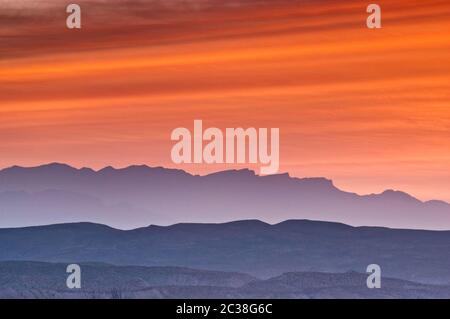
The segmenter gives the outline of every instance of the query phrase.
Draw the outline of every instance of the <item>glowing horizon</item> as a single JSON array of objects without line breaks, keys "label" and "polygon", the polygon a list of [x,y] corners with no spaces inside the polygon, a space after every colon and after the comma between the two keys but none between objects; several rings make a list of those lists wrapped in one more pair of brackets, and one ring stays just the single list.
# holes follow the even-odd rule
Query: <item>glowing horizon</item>
[{"label": "glowing horizon", "polygon": [[181,2],[174,0],[163,4],[155,1],[130,3],[123,1],[79,1],[83,15],[83,29],[74,31],[65,29],[65,4],[51,1],[40,4],[27,0],[0,2],[0,55],[0,167],[39,165],[58,161],[79,168],[123,167],[136,164],[182,169],[188,172],[202,175],[220,170],[240,168],[244,165],[174,165],[170,159],[170,132],[177,127],[192,127],[193,119],[202,119],[207,127],[280,127],[280,173],[286,172],[295,177],[327,177],[339,188],[361,194],[379,193],[387,189],[402,190],[422,200],[439,199],[450,202],[450,53],[450,3],[446,1],[378,1],[383,11],[383,29],[369,31],[365,26],[365,1],[306,1],[284,0],[265,4],[261,1],[242,0],[230,7],[217,0]]}]

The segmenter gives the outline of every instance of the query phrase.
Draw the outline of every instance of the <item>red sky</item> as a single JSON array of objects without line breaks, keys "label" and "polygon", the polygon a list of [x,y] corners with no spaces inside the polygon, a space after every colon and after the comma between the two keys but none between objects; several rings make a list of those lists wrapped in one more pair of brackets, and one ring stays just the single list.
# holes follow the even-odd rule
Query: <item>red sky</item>
[{"label": "red sky", "polygon": [[450,1],[419,0],[378,1],[382,9],[382,29],[370,30],[365,27],[367,1],[269,1],[251,0],[225,1],[214,0],[168,1],[78,1],[82,9],[82,30],[68,30],[65,26],[65,3],[60,1],[2,0],[0,7],[0,167],[15,165],[31,166],[51,162],[63,162],[79,167],[125,166],[135,164],[175,167],[202,174],[230,167],[215,165],[173,165],[170,159],[170,132],[178,126],[192,128],[194,119],[202,119],[205,127],[280,127],[280,170],[295,176],[323,176],[333,179],[337,187],[359,193],[379,192],[388,188],[404,190],[422,199],[450,199]]}]

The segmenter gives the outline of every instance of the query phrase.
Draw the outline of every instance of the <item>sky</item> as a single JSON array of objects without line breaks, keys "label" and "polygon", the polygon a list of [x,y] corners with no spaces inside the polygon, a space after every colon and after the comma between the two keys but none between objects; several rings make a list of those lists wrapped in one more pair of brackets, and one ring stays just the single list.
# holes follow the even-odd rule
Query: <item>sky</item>
[{"label": "sky", "polygon": [[193,128],[193,119],[202,119],[204,127],[280,128],[280,171],[299,177],[323,176],[332,179],[337,187],[360,194],[379,193],[386,189],[401,189],[423,200],[434,199],[450,200],[450,2],[446,0],[419,0],[377,1],[382,10],[382,28],[374,30],[366,27],[368,1],[220,0],[173,0],[135,1],[113,0],[71,1],[81,5],[82,27],[79,31],[66,29],[66,1],[0,0],[0,168],[16,165],[33,166],[51,162],[63,162],[74,166],[98,169],[109,165],[120,167],[136,164],[179,168],[198,174],[245,166],[173,164],[170,157],[172,129],[179,127]]}]

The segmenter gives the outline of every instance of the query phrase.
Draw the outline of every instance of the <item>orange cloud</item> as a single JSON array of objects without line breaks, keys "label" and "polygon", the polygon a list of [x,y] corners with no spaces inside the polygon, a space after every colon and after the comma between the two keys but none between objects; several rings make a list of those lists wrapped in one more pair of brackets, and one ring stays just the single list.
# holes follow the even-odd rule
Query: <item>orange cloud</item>
[{"label": "orange cloud", "polygon": [[[28,0],[9,3],[0,13],[0,135],[1,166],[39,164],[45,162],[61,161],[77,166],[123,166],[137,163],[170,166],[171,129],[181,126],[191,127],[194,119],[202,119],[206,125],[221,127],[279,127],[281,132],[281,169],[297,176],[328,176],[345,189],[371,193],[387,188],[403,189],[423,198],[441,198],[450,201],[450,55],[450,22],[446,17],[450,12],[449,1],[380,1],[384,27],[378,31],[365,28],[365,1],[241,1],[230,7],[223,1],[170,1],[167,6],[155,1],[81,1],[84,27],[80,30],[66,30],[64,5],[55,0],[28,10]],[[194,172],[202,173],[227,168],[222,166],[179,166]]]}]

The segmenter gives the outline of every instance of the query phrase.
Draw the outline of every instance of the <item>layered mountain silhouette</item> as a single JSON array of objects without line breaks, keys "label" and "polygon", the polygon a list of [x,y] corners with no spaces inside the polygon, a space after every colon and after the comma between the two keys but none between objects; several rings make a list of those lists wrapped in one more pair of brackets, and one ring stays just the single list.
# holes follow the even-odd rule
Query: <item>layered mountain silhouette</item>
[{"label": "layered mountain silhouette", "polygon": [[0,227],[19,227],[32,225],[87,221],[105,224],[119,228],[128,229],[151,224],[167,225],[180,222],[224,222],[243,219],[258,219],[273,223],[289,219],[308,219],[334,221],[355,225],[383,226],[401,228],[450,230],[450,204],[440,201],[422,202],[403,192],[389,190],[382,193],[363,196],[338,190],[329,179],[321,178],[294,178],[286,174],[259,176],[249,170],[230,170],[203,176],[191,175],[181,170],[135,166],[119,169],[108,167],[98,171],[87,168],[79,169],[56,163],[32,168],[12,167],[0,171]]},{"label": "layered mountain silhouette", "polygon": [[372,227],[352,227],[344,224],[303,220],[293,220],[271,225],[254,219],[220,224],[178,224],[170,226],[152,226],[125,231],[98,224],[87,223],[65,224],[22,228],[0,229],[0,261],[31,261],[72,263],[97,262],[126,266],[131,265],[158,267],[183,267],[213,271],[239,272],[263,279],[280,275],[287,272],[313,272],[344,273],[349,271],[364,272],[369,264],[378,264],[382,269],[382,276],[429,284],[450,285],[450,231],[403,230]]},{"label": "layered mountain silhouette", "polygon": [[0,298],[147,298],[253,298],[417,298],[450,298],[450,286],[425,285],[397,279],[384,278],[381,289],[368,289],[366,285],[367,274],[352,272],[335,274],[311,272],[287,273],[267,280],[263,280],[237,273],[217,272],[171,267],[152,267],[116,266],[105,264],[81,264],[83,277],[81,289],[69,289],[65,286],[66,272],[66,264],[22,261],[24,262],[0,262]]}]

